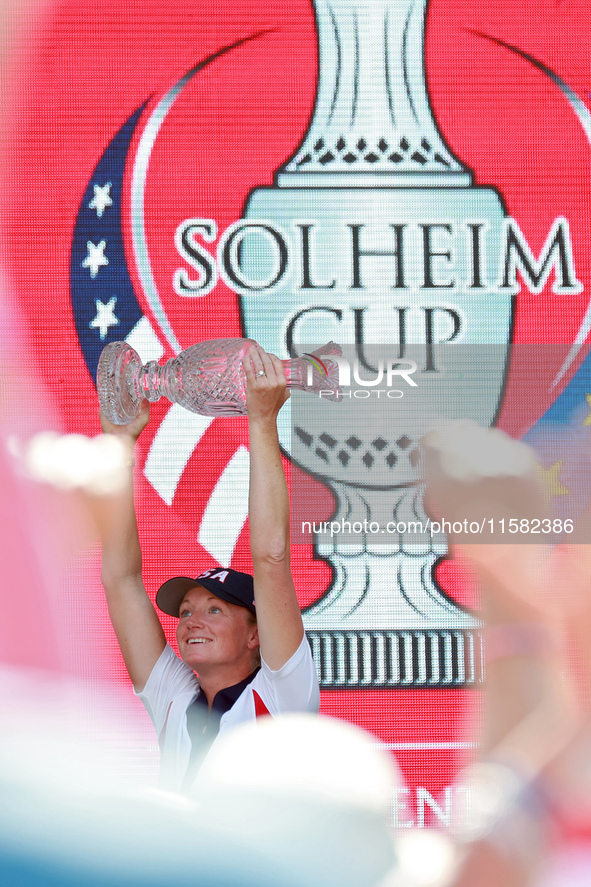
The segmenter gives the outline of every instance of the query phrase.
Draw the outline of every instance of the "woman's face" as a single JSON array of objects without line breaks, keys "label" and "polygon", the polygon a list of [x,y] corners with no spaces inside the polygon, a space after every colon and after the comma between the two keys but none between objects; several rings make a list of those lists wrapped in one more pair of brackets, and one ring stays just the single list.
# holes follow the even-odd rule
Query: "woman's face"
[{"label": "woman's face", "polygon": [[257,626],[246,608],[223,601],[201,586],[195,586],[185,596],[179,608],[179,621],[176,634],[181,658],[198,673],[205,666],[231,666],[242,667],[244,662],[253,660],[259,645]]}]

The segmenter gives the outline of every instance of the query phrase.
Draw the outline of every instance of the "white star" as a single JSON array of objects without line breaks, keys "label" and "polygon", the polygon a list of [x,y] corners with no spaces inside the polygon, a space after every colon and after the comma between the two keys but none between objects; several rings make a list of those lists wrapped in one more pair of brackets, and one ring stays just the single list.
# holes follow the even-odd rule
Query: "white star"
[{"label": "white star", "polygon": [[104,254],[104,250],[106,246],[106,241],[102,239],[98,245],[93,244],[91,241],[87,241],[87,255],[82,263],[82,267],[89,267],[91,278],[95,278],[101,266],[106,266],[109,264],[108,260]]},{"label": "white star", "polygon": [[96,184],[93,185],[94,191],[94,195],[87,207],[96,209],[97,217],[101,218],[105,209],[112,205],[113,202],[110,195],[111,183],[107,182],[103,187]]},{"label": "white star", "polygon": [[98,328],[100,332],[100,338],[103,339],[107,336],[108,327],[119,324],[119,320],[114,313],[114,307],[118,299],[114,295],[106,305],[96,298],[95,302],[97,313],[95,317],[89,324],[90,328]]}]

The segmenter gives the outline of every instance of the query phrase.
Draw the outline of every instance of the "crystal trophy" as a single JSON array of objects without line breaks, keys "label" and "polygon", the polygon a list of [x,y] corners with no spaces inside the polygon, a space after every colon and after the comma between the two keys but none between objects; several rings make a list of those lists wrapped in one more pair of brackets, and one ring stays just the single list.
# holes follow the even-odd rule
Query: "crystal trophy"
[{"label": "crystal trophy", "polygon": [[[246,415],[246,378],[242,364],[243,358],[254,343],[251,339],[218,339],[207,341],[191,346],[161,366],[154,360],[143,365],[136,351],[125,342],[112,342],[102,350],[97,369],[97,389],[102,412],[114,424],[127,424],[139,415],[143,398],[153,402],[163,396],[193,412],[208,416]],[[282,361],[289,388],[305,391],[323,391],[323,398],[336,399],[339,393],[337,365],[330,360],[319,359],[314,353]],[[326,356],[342,354],[339,346],[331,342],[320,350]]]},{"label": "crystal trophy", "polygon": [[[412,346],[425,349],[416,377],[419,395],[406,405],[390,400],[343,400],[337,408],[311,400],[291,429],[287,415],[280,417],[280,442],[294,461],[333,490],[338,505],[333,520],[425,520],[419,441],[438,418],[471,419],[485,427],[493,424],[503,390],[512,318],[511,293],[499,286],[495,257],[502,255],[505,210],[495,189],[473,185],[473,175],[447,148],[431,110],[425,78],[424,49],[425,0],[314,0],[319,44],[319,75],[314,113],[300,149],[276,172],[274,185],[253,190],[245,203],[240,251],[242,286],[239,290],[245,332],[268,350],[294,357],[309,344],[335,337],[369,372],[376,369],[367,349],[380,345],[388,358],[408,359]],[[323,688],[453,687],[477,683],[481,677],[480,620],[449,597],[434,579],[434,568],[447,552],[446,540],[400,533],[381,541],[364,532],[348,541],[315,536],[315,554],[332,565],[333,582],[318,602],[303,613]],[[486,363],[486,373],[475,381],[463,364],[469,353],[458,344],[467,346]],[[278,267],[278,252],[283,243],[290,262]]]}]

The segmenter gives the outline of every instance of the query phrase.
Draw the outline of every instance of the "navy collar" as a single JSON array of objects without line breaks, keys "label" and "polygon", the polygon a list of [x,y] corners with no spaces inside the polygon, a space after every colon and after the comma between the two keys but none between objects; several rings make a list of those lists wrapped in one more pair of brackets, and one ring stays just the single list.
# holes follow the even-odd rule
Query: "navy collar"
[{"label": "navy collar", "polygon": [[[216,693],[211,708],[212,713],[216,712],[220,718],[225,713],[230,710],[241,694],[252,681],[260,669],[259,665],[251,674],[241,681],[229,687],[224,688]],[[193,703],[208,707],[208,701],[204,692],[200,688],[200,691]]]}]

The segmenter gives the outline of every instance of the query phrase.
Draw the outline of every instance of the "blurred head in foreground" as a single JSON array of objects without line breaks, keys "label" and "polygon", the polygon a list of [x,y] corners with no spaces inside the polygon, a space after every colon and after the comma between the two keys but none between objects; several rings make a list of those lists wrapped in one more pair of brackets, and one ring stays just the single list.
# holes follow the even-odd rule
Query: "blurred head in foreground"
[{"label": "blurred head in foreground", "polygon": [[207,811],[207,820],[235,840],[243,841],[264,855],[278,872],[291,872],[307,885],[370,886],[382,882],[394,865],[394,842],[389,824],[391,799],[399,778],[390,756],[377,748],[375,739],[360,729],[333,719],[300,714],[289,714],[276,719],[265,718],[239,727],[223,735],[201,769],[193,794],[200,807]]}]

